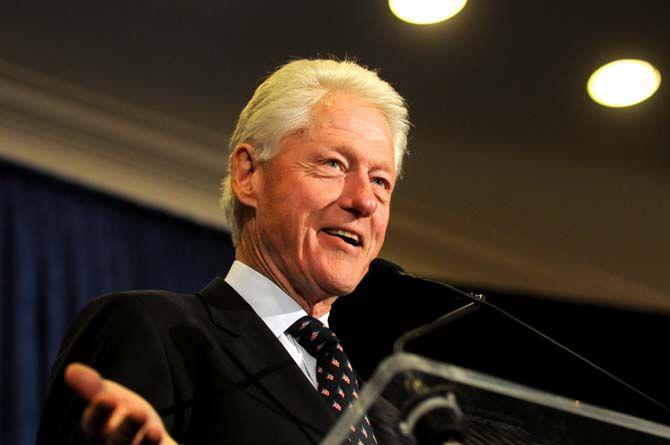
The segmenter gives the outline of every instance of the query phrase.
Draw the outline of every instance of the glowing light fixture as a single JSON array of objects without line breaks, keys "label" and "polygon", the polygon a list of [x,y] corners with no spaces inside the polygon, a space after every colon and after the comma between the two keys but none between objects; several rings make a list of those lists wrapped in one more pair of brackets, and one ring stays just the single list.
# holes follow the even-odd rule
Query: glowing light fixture
[{"label": "glowing light fixture", "polygon": [[655,93],[659,87],[661,80],[660,72],[653,66],[646,61],[634,59],[623,59],[608,63],[599,68],[592,74],[587,83],[587,92],[592,99],[602,105],[612,107],[624,107],[637,104],[647,99]]},{"label": "glowing light fixture", "polygon": [[400,19],[410,23],[423,25],[437,23],[448,19],[460,12],[468,1],[466,0],[389,0],[389,6],[394,15]]}]

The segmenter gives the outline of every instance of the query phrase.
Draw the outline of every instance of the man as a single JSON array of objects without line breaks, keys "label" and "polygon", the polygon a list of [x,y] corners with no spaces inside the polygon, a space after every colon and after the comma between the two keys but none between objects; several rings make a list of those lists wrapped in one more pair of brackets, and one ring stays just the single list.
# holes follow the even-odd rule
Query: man
[{"label": "man", "polygon": [[[389,218],[391,198],[405,151],[408,120],[403,99],[374,73],[354,63],[325,60],[297,60],[282,67],[261,84],[241,114],[230,144],[229,172],[223,183],[223,206],[231,224],[236,260],[225,279],[218,278],[196,295],[180,295],[159,291],[136,291],[105,296],[94,301],[80,313],[65,338],[54,369],[37,444],[84,444],[87,438],[104,444],[243,443],[317,443],[332,425],[338,413],[357,396],[357,378],[335,336],[327,328],[327,317],[334,300],[353,291],[382,247]],[[376,443],[385,428],[365,421],[352,426],[352,443]],[[90,367],[72,362],[84,362],[98,370],[106,380]],[[84,400],[77,399],[63,380]]]}]

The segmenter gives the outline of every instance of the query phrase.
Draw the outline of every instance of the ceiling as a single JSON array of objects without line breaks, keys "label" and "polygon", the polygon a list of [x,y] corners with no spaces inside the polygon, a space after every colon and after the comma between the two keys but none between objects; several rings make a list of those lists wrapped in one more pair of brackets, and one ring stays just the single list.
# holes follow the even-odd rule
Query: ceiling
[{"label": "ceiling", "polygon": [[[603,0],[547,2],[534,0],[471,0],[460,14],[444,23],[420,27],[397,21],[383,1],[197,1],[120,0],[113,2],[14,2],[4,6],[0,24],[0,56],[17,82],[40,78],[40,91],[51,94],[50,99],[92,104],[111,115],[150,125],[158,132],[182,135],[169,143],[172,166],[162,159],[158,145],[149,161],[128,149],[121,157],[156,166],[154,172],[173,170],[176,181],[195,185],[203,205],[215,210],[219,167],[223,167],[225,140],[234,125],[235,117],[262,78],[289,58],[325,56],[348,57],[379,70],[408,100],[413,125],[404,178],[397,191],[384,255],[414,272],[466,284],[649,310],[670,311],[670,242],[667,231],[670,226],[670,156],[667,143],[670,112],[667,79],[670,68],[670,3],[665,0]],[[656,66],[665,77],[657,94],[637,107],[611,110],[595,104],[585,94],[585,83],[593,69],[616,58],[644,58]],[[126,170],[126,189],[110,178],[107,189],[131,196],[142,181]],[[191,205],[186,193],[165,206],[176,212]],[[67,175],[85,181],[86,169],[72,167]],[[21,160],[28,162],[29,142]],[[197,155],[202,162],[187,162]]]}]

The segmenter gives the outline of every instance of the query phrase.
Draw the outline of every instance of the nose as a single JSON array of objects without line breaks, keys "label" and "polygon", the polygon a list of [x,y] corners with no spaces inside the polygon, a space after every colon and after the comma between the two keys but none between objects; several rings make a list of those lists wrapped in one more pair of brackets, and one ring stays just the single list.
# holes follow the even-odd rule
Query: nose
[{"label": "nose", "polygon": [[370,216],[376,211],[378,203],[374,193],[369,179],[367,174],[351,174],[346,177],[341,197],[341,207],[359,217],[366,217]]}]

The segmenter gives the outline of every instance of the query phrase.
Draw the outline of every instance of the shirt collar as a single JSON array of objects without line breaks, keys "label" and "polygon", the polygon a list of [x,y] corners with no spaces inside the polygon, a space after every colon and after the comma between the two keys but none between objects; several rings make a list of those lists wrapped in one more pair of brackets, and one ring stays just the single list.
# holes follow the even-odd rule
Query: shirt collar
[{"label": "shirt collar", "polygon": [[[282,334],[296,321],[308,313],[301,307],[278,286],[267,277],[243,263],[236,260],[232,265],[225,280],[252,308],[277,338]],[[327,327],[329,312],[318,319]]]}]

